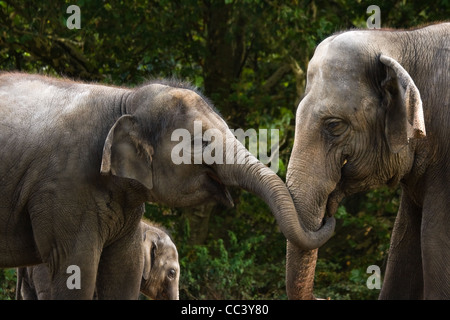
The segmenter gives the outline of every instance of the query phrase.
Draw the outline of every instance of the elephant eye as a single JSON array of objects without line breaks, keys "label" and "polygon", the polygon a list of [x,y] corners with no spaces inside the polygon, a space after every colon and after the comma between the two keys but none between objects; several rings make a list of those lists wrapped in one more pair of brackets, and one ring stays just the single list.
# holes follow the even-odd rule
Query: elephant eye
[{"label": "elephant eye", "polygon": [[170,269],[168,272],[168,278],[172,280],[175,279],[176,273],[177,272],[173,269]]},{"label": "elephant eye", "polygon": [[342,120],[338,119],[327,119],[325,122],[325,130],[331,135],[336,137],[342,135],[347,130],[348,126],[348,124]]}]

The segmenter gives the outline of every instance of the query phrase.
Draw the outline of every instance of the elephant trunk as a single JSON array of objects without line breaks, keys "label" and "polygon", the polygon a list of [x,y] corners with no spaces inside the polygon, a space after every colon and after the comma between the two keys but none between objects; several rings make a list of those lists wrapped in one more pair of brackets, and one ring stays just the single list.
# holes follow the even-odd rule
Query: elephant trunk
[{"label": "elephant trunk", "polygon": [[167,295],[167,299],[170,300],[179,300],[179,295],[178,282],[176,285],[174,284],[171,285],[168,291]]},{"label": "elephant trunk", "polygon": [[311,300],[315,299],[313,292],[316,262],[317,262],[318,249],[310,250],[302,250],[297,247],[288,241],[287,243],[286,256],[286,289],[287,295],[290,300]]},{"label": "elephant trunk", "polygon": [[[310,250],[305,250],[288,241],[286,252],[286,288],[288,298],[292,300],[307,300],[314,299],[313,290],[315,270],[318,253],[318,249]],[[292,170],[288,170],[287,184],[295,205],[297,212],[302,213],[302,222],[310,230],[316,230],[321,227],[325,209],[316,204],[316,199],[312,199],[314,192],[310,189],[308,193],[306,189],[313,188],[314,181],[309,181],[308,177],[302,176],[301,180],[299,175],[293,175]]]},{"label": "elephant trunk", "polygon": [[[326,163],[326,154],[321,154],[317,148],[310,147],[306,144],[300,145],[295,142],[288,168],[286,182],[287,187],[292,197],[296,210],[301,218],[301,224],[305,225],[307,229],[312,231],[321,230],[324,219],[332,215],[335,211],[342,195],[333,193],[340,178],[340,171],[336,169],[334,165],[324,166],[325,170],[318,167],[318,163]],[[313,289],[315,269],[317,260],[318,250],[306,250],[292,242],[287,242],[286,271],[287,294],[289,299],[315,299],[313,293]],[[315,159],[313,162],[309,159]]]},{"label": "elephant trunk", "polygon": [[284,236],[297,247],[306,250],[311,250],[319,247],[325,243],[333,233],[335,222],[334,218],[327,219],[322,227],[314,231],[310,231],[305,228],[299,219],[291,196],[284,183],[272,170],[261,163],[239,142],[233,137],[228,139],[234,139],[237,144],[235,151],[227,150],[228,157],[232,151],[238,164],[231,164],[217,165],[216,171],[223,184],[231,186],[238,186],[255,194],[265,201],[273,213]]}]

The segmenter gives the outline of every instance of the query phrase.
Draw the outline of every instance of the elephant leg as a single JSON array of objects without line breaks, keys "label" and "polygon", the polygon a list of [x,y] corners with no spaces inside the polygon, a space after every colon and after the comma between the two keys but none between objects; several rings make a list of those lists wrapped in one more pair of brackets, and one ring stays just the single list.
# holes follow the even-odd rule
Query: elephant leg
[{"label": "elephant leg", "polygon": [[[35,288],[33,284],[32,277],[32,273],[33,267],[21,267],[16,269],[17,273],[16,294],[16,300],[36,300],[38,299]],[[47,278],[47,282],[50,280]]]},{"label": "elephant leg", "polygon": [[140,227],[135,231],[110,245],[103,250],[99,266],[97,278],[97,286],[96,290],[98,299],[100,300],[129,299],[133,300],[139,298],[140,286],[143,272],[144,262],[142,251],[142,233]]},{"label": "elephant leg", "polygon": [[433,300],[440,299],[450,299],[450,248],[449,229],[450,221],[445,221],[441,219],[437,219],[435,223],[424,225],[422,236],[423,261],[424,293],[424,298]]},{"label": "elephant leg", "polygon": [[383,285],[379,298],[382,299],[423,299],[423,287],[421,247],[421,241],[420,237],[421,229],[421,208],[415,205],[403,190],[399,211],[396,218],[393,230],[387,264]]},{"label": "elephant leg", "polygon": [[[46,231],[49,228],[42,228],[39,222],[35,222],[34,227],[36,243],[44,263],[42,271],[48,272],[49,281],[44,282],[43,286],[48,288],[48,292],[38,296],[38,299],[51,299],[88,300],[92,299],[94,294],[98,263],[99,263],[102,245],[98,239],[98,235],[88,228],[80,227],[78,231],[74,230],[79,226],[66,223],[62,225],[55,223],[55,228],[50,230],[66,231],[64,233],[60,232],[56,234]],[[35,282],[35,286],[41,283]]]},{"label": "elephant leg", "polygon": [[422,232],[421,236],[422,244],[424,291],[424,299],[450,299],[450,233],[449,228],[450,224],[449,203],[450,198],[448,186],[449,175],[442,174],[433,180],[435,184],[428,190],[427,195],[424,200],[424,205],[422,219]]},{"label": "elephant leg", "polygon": [[[66,254],[60,250],[56,250],[47,263],[51,278],[50,285],[50,299],[55,300],[63,299],[76,300],[92,300],[95,289],[95,286],[99,256],[99,249],[90,247],[71,251]],[[39,295],[38,298],[44,298]]]},{"label": "elephant leg", "polygon": [[[28,274],[31,279],[32,277],[32,282],[34,285],[34,292],[37,296],[37,300],[47,300],[51,298],[51,293],[50,289],[48,285],[50,278],[49,270],[46,264],[39,264],[31,267],[27,267]],[[25,300],[29,300],[27,297]]]}]

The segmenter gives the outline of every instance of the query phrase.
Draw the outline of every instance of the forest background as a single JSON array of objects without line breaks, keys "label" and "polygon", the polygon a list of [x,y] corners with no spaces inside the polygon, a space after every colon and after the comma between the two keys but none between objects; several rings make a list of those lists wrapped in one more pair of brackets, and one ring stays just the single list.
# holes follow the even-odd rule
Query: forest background
[{"label": "forest background", "polygon": [[[277,173],[284,181],[294,138],[295,111],[305,88],[307,65],[318,43],[335,32],[355,28],[367,28],[367,19],[373,14],[365,12],[371,4],[380,7],[381,28],[407,28],[450,19],[450,0],[424,1],[386,0],[357,1],[343,0],[326,1],[198,0],[169,1],[133,0],[92,1],[86,0],[46,1],[0,0],[0,70],[32,72],[79,80],[132,87],[153,78],[177,78],[189,81],[211,99],[231,128],[278,129],[280,141],[279,169]],[[146,216],[162,224],[170,231],[179,252],[181,269],[180,299],[286,299],[285,284],[285,240],[266,204],[250,193],[237,189],[232,191],[236,207],[228,209],[216,204],[208,204],[195,208],[172,208],[151,204],[146,205]],[[398,206],[399,188],[382,188],[344,199],[338,210],[336,232],[329,242],[320,249],[315,281],[315,292],[318,297],[334,299],[376,299],[380,290],[367,288],[366,282],[370,275],[366,269],[373,264],[380,267],[382,276],[389,247],[390,235]],[[0,299],[15,299],[15,269],[0,269]],[[73,4],[80,8],[80,28],[69,29],[71,13],[65,10]]]}]

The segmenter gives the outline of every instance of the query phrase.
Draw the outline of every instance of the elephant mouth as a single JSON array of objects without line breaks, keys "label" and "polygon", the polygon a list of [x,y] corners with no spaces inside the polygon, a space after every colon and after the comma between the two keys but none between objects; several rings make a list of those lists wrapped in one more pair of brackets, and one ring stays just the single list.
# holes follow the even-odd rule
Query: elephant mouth
[{"label": "elephant mouth", "polygon": [[329,217],[333,217],[336,212],[340,203],[344,197],[344,193],[339,190],[335,189],[329,196],[327,202],[325,215]]},{"label": "elephant mouth", "polygon": [[207,176],[209,177],[211,181],[218,190],[219,191],[218,193],[214,193],[214,198],[216,201],[229,208],[234,207],[234,203],[231,195],[227,188],[222,182],[215,172],[211,170],[207,172]]}]

